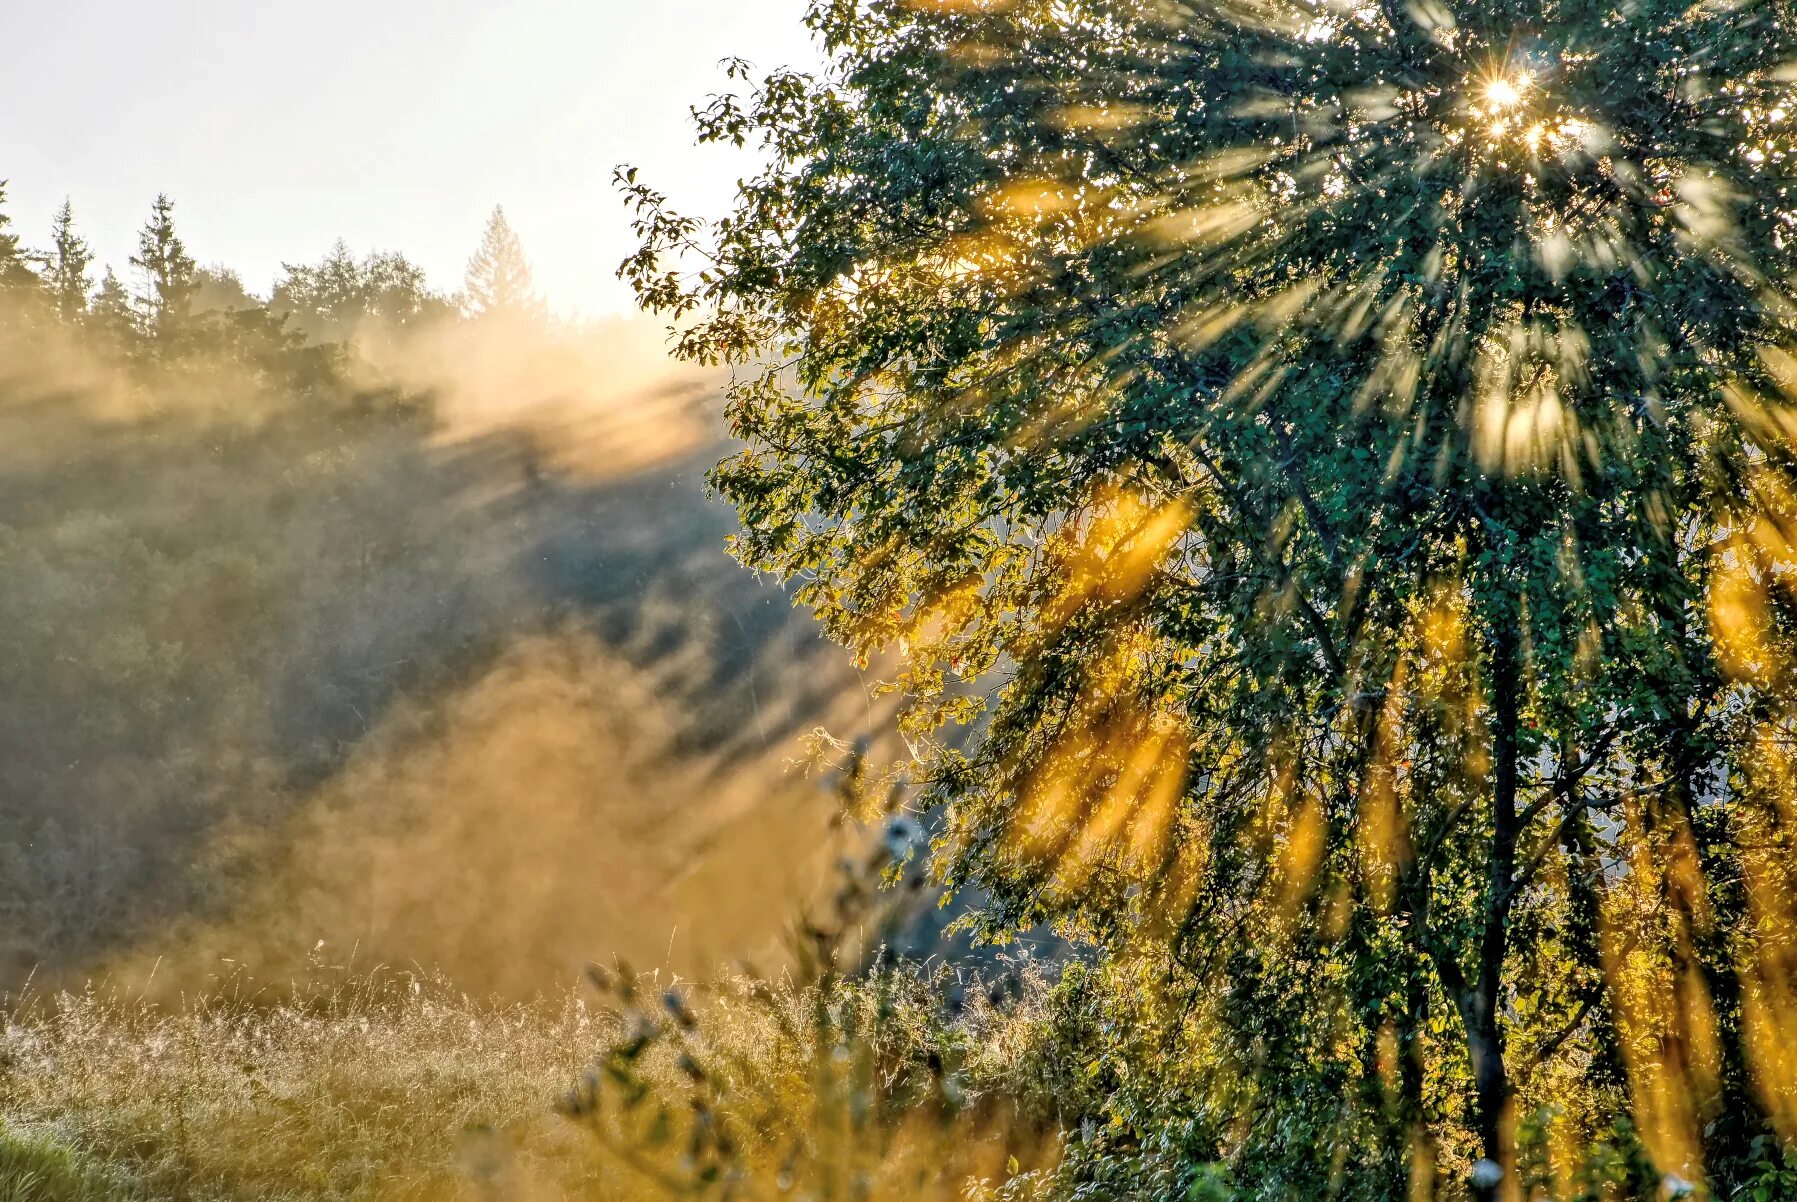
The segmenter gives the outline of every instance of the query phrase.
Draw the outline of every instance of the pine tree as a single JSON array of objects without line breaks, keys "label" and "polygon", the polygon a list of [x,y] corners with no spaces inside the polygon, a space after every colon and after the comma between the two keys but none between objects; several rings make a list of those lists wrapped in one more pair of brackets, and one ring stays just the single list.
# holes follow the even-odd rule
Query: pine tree
[{"label": "pine tree", "polygon": [[46,256],[47,274],[46,281],[58,314],[66,320],[74,320],[86,313],[92,284],[89,272],[94,256],[86,241],[75,231],[71,202],[66,199],[53,218],[51,250]]},{"label": "pine tree", "polygon": [[139,233],[139,250],[129,261],[144,276],[145,290],[137,300],[146,328],[157,337],[166,338],[175,333],[190,314],[197,286],[196,265],[175,230],[172,216],[174,205],[168,196],[161,194],[155,199],[150,219]]},{"label": "pine tree", "polygon": [[8,180],[0,180],[0,289],[10,289],[33,286],[38,283],[38,278],[32,269],[29,254],[22,248],[18,234],[10,231],[11,221],[4,210]]},{"label": "pine tree", "polygon": [[137,333],[139,317],[131,296],[109,265],[104,273],[99,287],[94,291],[87,311],[89,325],[103,336],[121,345]]},{"label": "pine tree", "polygon": [[469,262],[465,277],[463,302],[464,310],[471,317],[495,316],[499,315],[536,318],[543,314],[543,305],[535,291],[532,273],[519,240],[507,221],[502,208],[496,206],[489,220],[480,246]]}]

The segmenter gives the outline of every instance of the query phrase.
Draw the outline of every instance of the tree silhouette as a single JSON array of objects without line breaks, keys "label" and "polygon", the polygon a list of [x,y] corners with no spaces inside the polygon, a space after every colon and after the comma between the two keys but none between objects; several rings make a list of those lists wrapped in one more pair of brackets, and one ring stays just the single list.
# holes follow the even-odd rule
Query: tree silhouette
[{"label": "tree silhouette", "polygon": [[90,272],[94,256],[86,241],[75,230],[71,201],[66,199],[53,218],[51,247],[46,257],[46,283],[57,311],[66,320],[76,319],[87,312],[89,294],[93,287]]},{"label": "tree silhouette", "polygon": [[146,328],[159,338],[166,338],[176,332],[189,316],[197,286],[196,265],[174,228],[172,199],[159,194],[153,204],[151,218],[139,232],[138,251],[129,261],[144,277],[145,291],[139,295],[138,306]]}]

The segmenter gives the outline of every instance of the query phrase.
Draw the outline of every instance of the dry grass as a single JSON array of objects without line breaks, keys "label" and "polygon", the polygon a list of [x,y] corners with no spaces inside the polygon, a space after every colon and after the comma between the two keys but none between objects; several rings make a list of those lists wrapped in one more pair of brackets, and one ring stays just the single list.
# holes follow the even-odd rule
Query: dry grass
[{"label": "dry grass", "polygon": [[217,997],[175,1009],[96,992],[42,999],[11,1011],[0,1045],[0,1202],[85,1202],[89,1199],[498,1200],[729,1198],[993,1199],[1031,1196],[1032,1168],[1048,1169],[1059,1146],[1042,1081],[1026,1079],[1045,1062],[1031,1034],[1043,1030],[1030,1006],[992,1007],[978,991],[957,1019],[942,1008],[943,982],[907,974],[813,988],[736,979],[713,989],[666,994],[693,1000],[664,1010],[664,980],[538,1005],[481,1003],[436,980],[395,975],[355,979],[341,973],[276,995],[241,983]]},{"label": "dry grass", "polygon": [[[1,1047],[0,1114],[5,1115],[7,1160],[0,1160],[0,1200],[82,1198],[82,1177],[105,1178],[108,1196],[292,1199],[406,1199],[613,1197],[587,1139],[553,1112],[554,1100],[607,1039],[608,1023],[572,998],[555,1005],[494,1005],[468,999],[440,982],[395,977],[307,987],[278,1002],[243,989],[181,1010],[161,1010],[97,993],[58,998],[12,1015]],[[23,1185],[31,1173],[57,1184]]]}]

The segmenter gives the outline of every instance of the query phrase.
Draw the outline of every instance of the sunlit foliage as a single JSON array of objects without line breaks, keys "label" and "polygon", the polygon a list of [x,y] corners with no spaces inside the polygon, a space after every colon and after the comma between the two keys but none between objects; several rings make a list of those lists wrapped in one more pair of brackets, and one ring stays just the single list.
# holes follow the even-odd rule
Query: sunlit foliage
[{"label": "sunlit foliage", "polygon": [[713,477],[745,517],[744,560],[795,580],[830,632],[867,656],[897,648],[922,804],[941,811],[939,865],[950,884],[987,889],[993,935],[1050,918],[1097,941],[1122,1032],[1114,1052],[1116,1149],[1176,1145],[1181,1162],[1223,1161],[1250,1197],[1604,1196],[1732,1190],[1797,1134],[1797,893],[1793,889],[1792,402],[1797,399],[1787,173],[1797,17],[1786,4],[1241,0],[817,0],[809,17],[831,60],[821,77],[777,73],[699,112],[703,140],[763,146],[773,161],[715,227],[679,215],[632,171],[620,174],[644,243],[624,268],[646,305],[678,316],[687,355],[737,365],[729,416],[748,446]]}]

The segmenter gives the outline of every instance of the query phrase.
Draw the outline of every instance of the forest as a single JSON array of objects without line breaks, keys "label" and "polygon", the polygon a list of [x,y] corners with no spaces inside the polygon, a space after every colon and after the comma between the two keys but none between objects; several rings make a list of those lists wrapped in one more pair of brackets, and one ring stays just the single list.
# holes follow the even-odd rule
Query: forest
[{"label": "forest", "polygon": [[96,264],[66,203],[41,243],[0,223],[0,731],[1,1202],[102,1198],[926,1199],[1187,1202],[1620,1202],[1797,1199],[1797,129],[1797,9],[1784,1],[810,0],[815,69],[723,64],[724,91],[690,100],[699,145],[758,156],[722,214],[701,213],[632,164],[612,177],[640,318],[580,322],[552,314],[500,208],[451,295],[400,254],[335,248],[257,290],[191,255],[168,196],[150,204],[126,285]]}]

